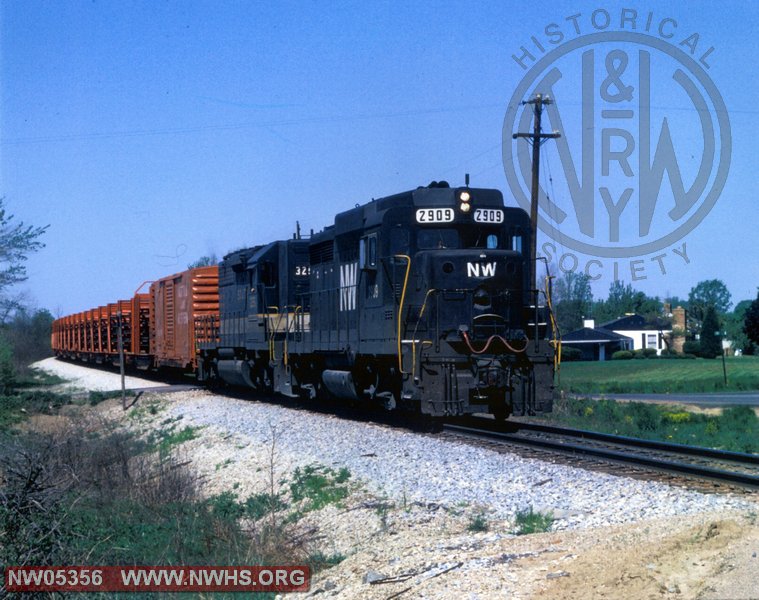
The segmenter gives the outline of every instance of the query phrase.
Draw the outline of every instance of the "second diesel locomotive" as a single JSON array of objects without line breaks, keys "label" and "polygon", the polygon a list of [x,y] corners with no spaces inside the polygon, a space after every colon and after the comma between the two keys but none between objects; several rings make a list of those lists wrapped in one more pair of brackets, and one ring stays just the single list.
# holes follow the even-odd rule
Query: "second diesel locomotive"
[{"label": "second diesel locomotive", "polygon": [[429,186],[372,201],[337,215],[333,224],[308,239],[283,240],[230,253],[219,265],[219,315],[202,317],[205,334],[198,344],[198,375],[201,380],[221,379],[228,383],[292,396],[323,397],[380,403],[389,409],[399,407],[436,418],[488,411],[500,418],[551,411],[553,394],[554,340],[545,294],[529,288],[530,221],[524,210],[504,206],[502,194],[495,189],[455,188],[435,182]]}]

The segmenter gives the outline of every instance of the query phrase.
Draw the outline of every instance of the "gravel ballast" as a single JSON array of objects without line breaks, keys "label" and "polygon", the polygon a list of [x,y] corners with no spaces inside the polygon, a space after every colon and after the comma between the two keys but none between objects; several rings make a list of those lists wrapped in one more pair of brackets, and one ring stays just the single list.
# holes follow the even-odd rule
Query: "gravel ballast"
[{"label": "gravel ballast", "polygon": [[[58,376],[68,381],[62,387],[69,390],[108,391],[121,390],[121,379],[119,373],[99,368],[88,368],[81,365],[56,359],[52,357],[36,362],[30,366],[34,369],[38,369]],[[168,384],[132,376],[125,376],[125,389],[134,389],[160,387],[168,387]]]},{"label": "gravel ballast", "polygon": [[649,482],[573,468],[427,435],[254,401],[247,401],[203,393],[195,393],[172,403],[169,413],[186,423],[218,429],[245,441],[247,452],[266,452],[275,436],[278,456],[291,466],[318,463],[335,469],[345,467],[372,492],[400,504],[414,502],[439,505],[452,508],[464,504],[478,507],[494,518],[512,519],[518,510],[552,511],[556,519],[554,529],[585,527],[633,522],[644,519],[719,510],[744,509],[753,505],[738,498],[723,495],[703,494],[656,482]]}]

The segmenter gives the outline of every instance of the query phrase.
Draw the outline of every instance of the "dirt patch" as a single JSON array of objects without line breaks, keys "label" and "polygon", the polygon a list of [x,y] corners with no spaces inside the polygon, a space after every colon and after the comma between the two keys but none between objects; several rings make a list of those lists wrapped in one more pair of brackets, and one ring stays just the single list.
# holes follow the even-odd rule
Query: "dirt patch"
[{"label": "dirt patch", "polygon": [[[595,598],[701,598],[707,593],[723,588],[727,582],[739,574],[727,575],[734,565],[733,549],[743,542],[756,539],[759,530],[753,520],[741,515],[734,515],[728,518],[721,515],[703,515],[671,522],[649,522],[626,529],[610,531],[604,536],[590,536],[593,543],[589,546],[580,538],[574,542],[567,540],[577,554],[562,570],[562,576],[537,582],[534,597],[561,600]],[[755,598],[759,587],[759,574],[752,570],[739,573],[743,581],[741,595],[723,596],[733,598]]]},{"label": "dirt patch", "polygon": [[[560,600],[666,598],[757,598],[759,587],[758,559],[752,558],[751,547],[755,550],[759,530],[751,519],[739,514],[729,516],[712,514],[673,520],[655,520],[622,527],[612,527],[515,537],[508,533],[508,523],[497,524],[487,533],[472,535],[455,520],[433,518],[426,524],[416,523],[408,529],[394,519],[387,530],[380,532],[362,549],[334,568],[316,577],[311,595],[321,590],[336,598],[400,598],[522,598]],[[374,583],[367,582],[367,576],[377,579]]]},{"label": "dirt patch", "polygon": [[18,425],[18,430],[23,431],[37,432],[44,434],[58,434],[70,428],[71,420],[69,417],[62,415],[49,415],[39,414],[32,416],[27,420]]}]

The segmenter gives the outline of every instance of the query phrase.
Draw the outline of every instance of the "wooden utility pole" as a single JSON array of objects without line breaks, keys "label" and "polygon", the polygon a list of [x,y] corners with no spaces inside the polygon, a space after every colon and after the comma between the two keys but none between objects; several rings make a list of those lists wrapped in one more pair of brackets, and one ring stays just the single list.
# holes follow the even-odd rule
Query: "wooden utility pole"
[{"label": "wooden utility pole", "polygon": [[[534,127],[532,133],[513,133],[513,139],[526,138],[532,145],[532,173],[530,214],[531,224],[530,265],[530,282],[531,290],[537,290],[536,264],[537,260],[537,234],[538,212],[540,147],[543,140],[561,137],[559,132],[548,133],[541,133],[541,117],[543,106],[553,103],[549,97],[536,94],[535,98],[522,102],[522,105],[529,104],[533,106],[534,116]],[[537,305],[537,294],[535,300]]]},{"label": "wooden utility pole", "polygon": [[121,384],[122,406],[123,410],[126,410],[125,375],[125,367],[124,360],[125,362],[123,342],[123,316],[121,310],[118,313],[118,327],[117,334],[120,368]]}]

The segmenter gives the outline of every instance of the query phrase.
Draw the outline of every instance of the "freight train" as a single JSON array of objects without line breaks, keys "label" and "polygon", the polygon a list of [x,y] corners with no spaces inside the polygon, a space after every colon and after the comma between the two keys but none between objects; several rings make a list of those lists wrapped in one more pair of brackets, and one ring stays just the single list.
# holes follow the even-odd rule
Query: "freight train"
[{"label": "freight train", "polygon": [[122,354],[126,363],[142,369],[177,368],[192,371],[200,381],[225,384],[308,399],[326,398],[398,408],[437,418],[489,411],[498,418],[551,411],[557,338],[547,290],[530,289],[530,220],[522,209],[505,206],[499,190],[457,187],[435,182],[428,186],[378,199],[338,214],[331,225],[305,239],[299,235],[229,253],[217,266],[195,268],[152,282],[147,292],[136,292],[133,298],[58,319],[53,323],[52,348],[58,357],[118,365]]}]

